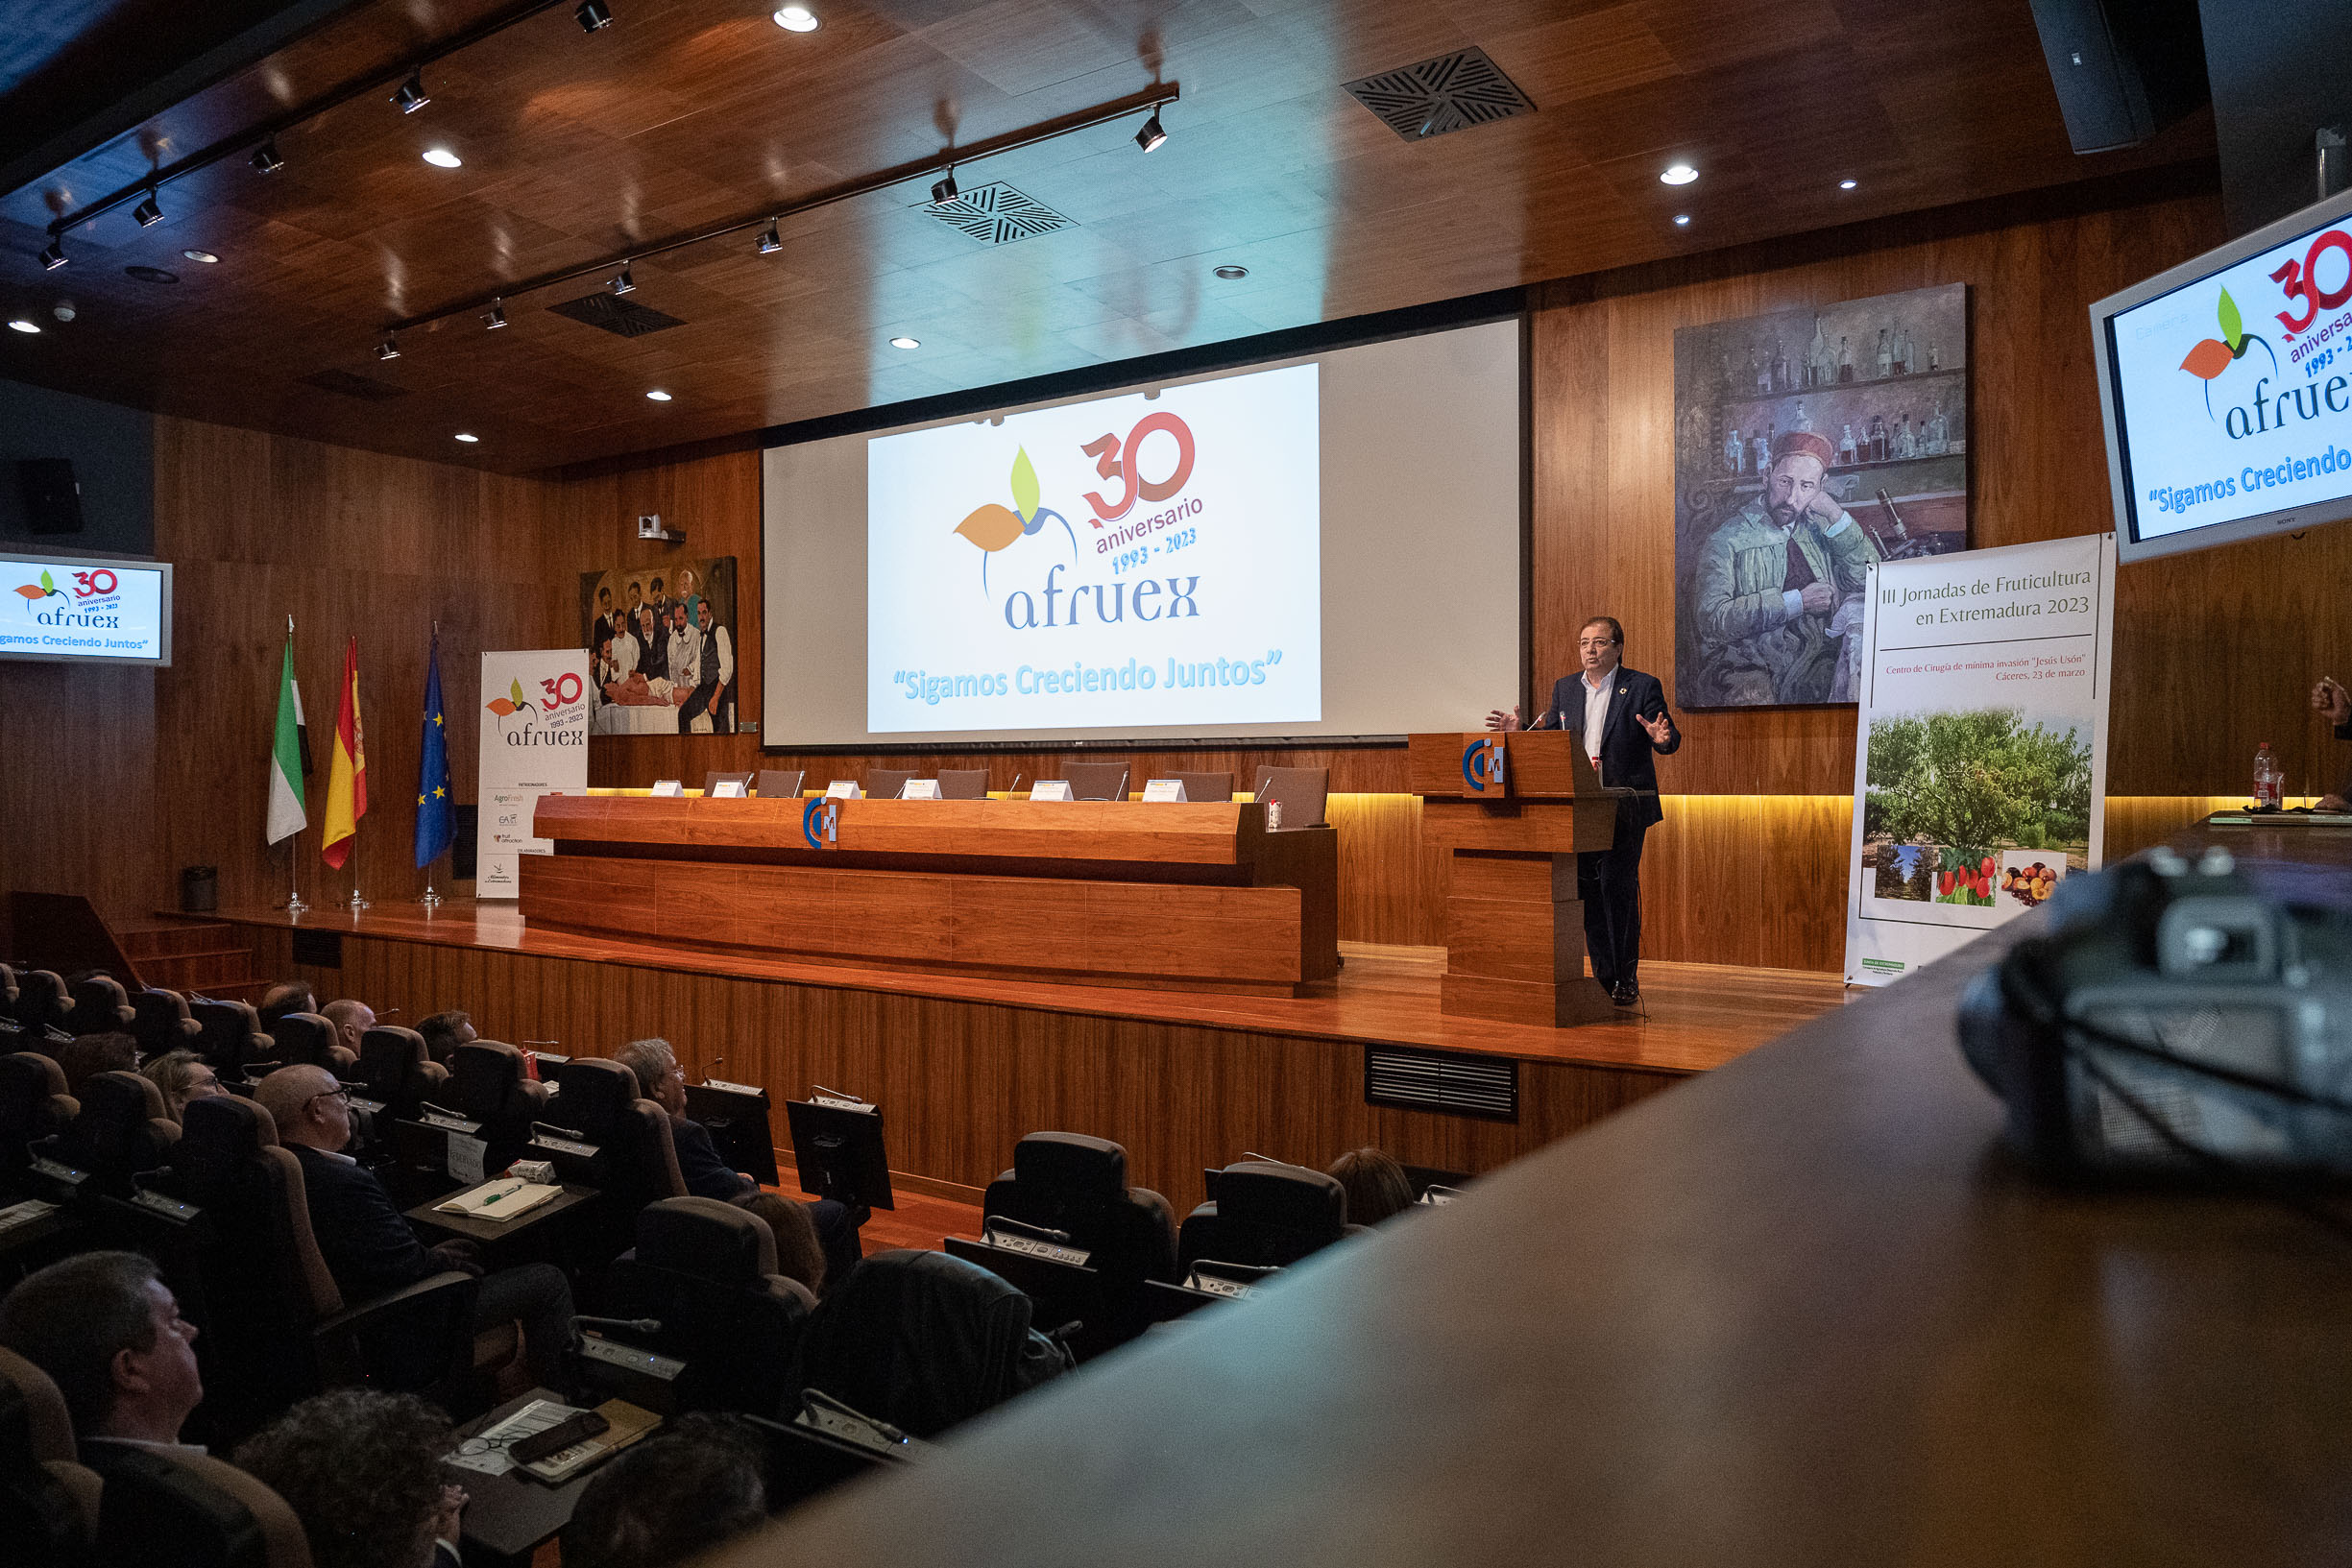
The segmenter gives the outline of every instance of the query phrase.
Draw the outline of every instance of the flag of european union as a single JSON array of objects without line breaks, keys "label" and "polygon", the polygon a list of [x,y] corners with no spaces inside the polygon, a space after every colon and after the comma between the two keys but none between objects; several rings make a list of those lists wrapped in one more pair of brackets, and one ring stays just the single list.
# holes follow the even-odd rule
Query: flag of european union
[{"label": "flag of european union", "polygon": [[452,839],[452,813],[441,684],[438,669],[438,642],[436,635],[430,646],[424,702],[415,834],[415,864],[422,869],[447,851]]}]

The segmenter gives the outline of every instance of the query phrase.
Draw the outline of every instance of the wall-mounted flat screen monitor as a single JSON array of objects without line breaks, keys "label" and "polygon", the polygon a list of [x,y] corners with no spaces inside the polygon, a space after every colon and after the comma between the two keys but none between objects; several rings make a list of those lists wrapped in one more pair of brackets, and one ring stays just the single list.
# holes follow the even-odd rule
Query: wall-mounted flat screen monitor
[{"label": "wall-mounted flat screen monitor", "polygon": [[110,558],[78,558],[0,554],[0,658],[168,666],[171,663],[172,566],[166,563]]},{"label": "wall-mounted flat screen monitor", "polygon": [[2352,192],[2315,205],[2091,306],[2121,559],[2130,561],[2292,531],[2352,517]]}]

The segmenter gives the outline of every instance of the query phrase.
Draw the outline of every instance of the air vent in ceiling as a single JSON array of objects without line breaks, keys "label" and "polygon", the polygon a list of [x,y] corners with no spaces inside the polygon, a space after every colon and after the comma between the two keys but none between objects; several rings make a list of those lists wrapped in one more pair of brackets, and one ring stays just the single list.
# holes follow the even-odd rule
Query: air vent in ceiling
[{"label": "air vent in ceiling", "polygon": [[604,290],[547,307],[553,313],[624,337],[633,338],[685,324],[679,319]]},{"label": "air vent in ceiling", "polygon": [[1473,47],[1346,84],[1345,88],[1406,140],[1418,141],[1461,129],[1534,112],[1537,108],[1481,49]]},{"label": "air vent in ceiling", "polygon": [[329,369],[303,378],[303,383],[318,389],[363,400],[381,401],[407,396],[407,389],[337,369]]},{"label": "air vent in ceiling", "polygon": [[926,204],[923,209],[942,222],[987,245],[1003,245],[1072,226],[1074,222],[1001,181],[965,191],[948,201]]},{"label": "air vent in ceiling", "polygon": [[1391,1046],[1365,1047],[1365,1098],[1370,1104],[1449,1113],[1516,1122],[1518,1119],[1518,1063],[1513,1059],[1473,1056]]}]

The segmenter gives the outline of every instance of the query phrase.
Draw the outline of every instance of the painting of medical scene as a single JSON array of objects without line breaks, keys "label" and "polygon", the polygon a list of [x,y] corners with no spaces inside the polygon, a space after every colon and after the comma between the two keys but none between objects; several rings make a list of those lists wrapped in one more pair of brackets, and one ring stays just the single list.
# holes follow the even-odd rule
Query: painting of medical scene
[{"label": "painting of medical scene", "polygon": [[733,734],[738,715],[737,557],[679,558],[655,567],[618,567],[581,574],[581,617],[592,673],[592,735]]}]

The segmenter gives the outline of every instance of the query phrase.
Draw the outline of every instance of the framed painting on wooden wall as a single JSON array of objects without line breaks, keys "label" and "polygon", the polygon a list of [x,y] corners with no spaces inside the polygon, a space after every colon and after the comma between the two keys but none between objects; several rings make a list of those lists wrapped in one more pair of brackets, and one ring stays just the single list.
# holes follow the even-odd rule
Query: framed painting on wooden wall
[{"label": "framed painting on wooden wall", "polygon": [[1853,703],[1862,638],[1862,582],[1870,563],[1966,549],[1969,522],[1967,286],[1952,284],[1677,329],[1675,336],[1676,703],[1688,709]]},{"label": "framed painting on wooden wall", "polygon": [[584,641],[592,660],[592,735],[733,734],[737,727],[740,645],[737,641],[737,557],[682,558],[650,567],[625,567],[581,574],[581,611]]}]

